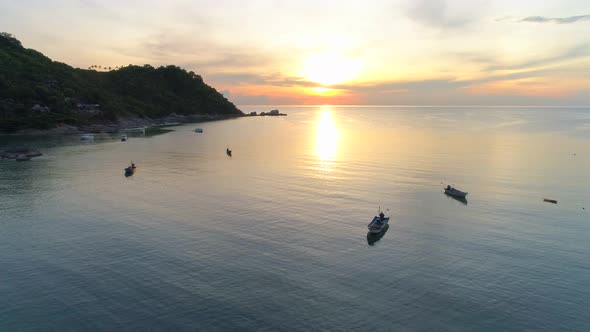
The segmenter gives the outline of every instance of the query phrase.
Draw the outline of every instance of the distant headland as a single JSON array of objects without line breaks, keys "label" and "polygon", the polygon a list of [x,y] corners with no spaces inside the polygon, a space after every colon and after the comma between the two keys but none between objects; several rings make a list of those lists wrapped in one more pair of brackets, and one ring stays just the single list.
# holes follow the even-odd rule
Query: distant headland
[{"label": "distant headland", "polygon": [[63,63],[53,61],[36,50],[24,48],[19,40],[10,34],[4,32],[0,34],[0,132],[9,133],[19,132],[24,133],[52,132],[59,133],[74,133],[82,131],[115,131],[119,129],[141,125],[159,125],[171,122],[193,122],[233,118],[246,115],[231,102],[211,86],[205,84],[201,76],[176,66],[163,66],[156,68],[149,65],[129,65],[105,72],[75,68]]}]

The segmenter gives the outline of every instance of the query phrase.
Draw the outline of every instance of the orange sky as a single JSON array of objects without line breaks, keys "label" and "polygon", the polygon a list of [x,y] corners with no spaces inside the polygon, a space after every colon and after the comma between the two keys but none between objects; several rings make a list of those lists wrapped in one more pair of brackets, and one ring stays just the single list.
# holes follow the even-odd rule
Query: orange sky
[{"label": "orange sky", "polygon": [[130,64],[177,65],[197,73],[236,104],[303,104],[530,105],[590,105],[590,2],[581,0],[539,1],[434,0],[314,1],[237,1],[179,0],[170,2],[154,1],[86,1],[50,0],[39,2],[0,2],[0,18],[4,31],[14,34],[27,47],[38,50],[55,60],[83,68],[95,65],[115,67]]}]

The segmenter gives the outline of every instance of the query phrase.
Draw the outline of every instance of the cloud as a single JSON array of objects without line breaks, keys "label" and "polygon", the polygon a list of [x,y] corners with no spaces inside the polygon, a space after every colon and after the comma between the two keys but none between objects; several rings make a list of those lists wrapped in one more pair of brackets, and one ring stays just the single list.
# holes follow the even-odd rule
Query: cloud
[{"label": "cloud", "polygon": [[494,21],[498,22],[512,20],[512,17],[510,16],[502,16],[504,17],[499,17],[494,19]]},{"label": "cloud", "polygon": [[[553,78],[566,74],[569,78],[576,75],[576,70],[560,68],[533,69],[512,73],[495,75],[490,72],[486,77],[464,80],[451,76],[444,78],[421,80],[411,80],[341,84],[329,87],[339,91],[338,95],[360,103],[379,104],[397,103],[412,104],[531,104],[549,102],[559,99],[563,102],[570,102],[566,99],[581,88],[553,82]],[[240,91],[232,94],[232,99],[240,104],[291,103],[321,103],[321,96],[305,95],[296,96],[288,92],[290,88],[306,88],[319,86],[303,78],[283,76],[279,73],[264,75],[248,73],[215,73],[204,77],[207,81]],[[238,87],[259,87],[254,89],[242,90]],[[259,91],[268,91],[267,100]],[[277,92],[286,94],[280,96]],[[267,87],[273,87],[272,91]]]},{"label": "cloud", "polygon": [[118,45],[109,47],[111,51],[119,55],[132,58],[134,62],[147,63],[154,65],[161,65],[174,64],[186,69],[193,70],[201,74],[232,71],[237,72],[255,71],[277,61],[270,53],[247,45],[222,43],[197,35],[186,32],[179,32],[172,29],[163,29],[156,33],[148,34],[134,43],[135,48],[124,45]]},{"label": "cloud", "polygon": [[[115,22],[119,21],[123,19],[119,13],[115,10],[111,8],[106,6],[98,1],[92,0],[80,0],[78,4],[81,11],[87,14],[90,18],[94,19],[103,20],[109,22]],[[69,4],[64,4],[65,7]]]},{"label": "cloud", "polygon": [[474,0],[469,2],[449,0],[411,0],[406,8],[406,13],[408,17],[415,21],[424,25],[436,28],[456,28],[464,26],[477,19],[485,2],[481,0]]},{"label": "cloud", "polygon": [[266,74],[260,74],[241,72],[237,72],[233,73],[213,73],[204,75],[206,79],[220,84],[229,85],[254,85],[265,86],[288,87],[316,87],[321,85],[319,84],[300,77],[294,77],[284,76],[280,73]]},{"label": "cloud", "polygon": [[432,1],[422,0],[418,0],[413,2],[411,6],[408,9],[408,16],[413,19],[426,25],[437,27],[453,27],[460,26],[469,21],[467,20],[448,17],[445,13],[447,8],[447,4],[445,0],[436,0]]},{"label": "cloud", "polygon": [[554,68],[563,66],[570,62],[586,60],[590,58],[590,40],[582,43],[561,49],[557,52],[540,57],[530,57],[523,61],[510,63],[502,60],[501,56],[493,54],[483,54],[475,52],[454,52],[448,53],[445,55],[465,64],[477,66],[486,76],[493,76],[494,72],[505,71],[520,71],[529,72],[534,70]]},{"label": "cloud", "polygon": [[552,17],[534,16],[530,16],[522,19],[518,22],[546,23],[565,24],[570,24],[578,22],[586,21],[590,21],[590,15],[577,15],[579,16],[562,17],[550,18]]},{"label": "cloud", "polygon": [[492,65],[486,68],[488,71],[505,70],[524,70],[538,67],[542,67],[556,65],[563,62],[579,59],[590,57],[590,43],[584,43],[565,50],[560,54],[539,59],[532,59],[526,62],[514,65],[504,65],[498,64]]}]

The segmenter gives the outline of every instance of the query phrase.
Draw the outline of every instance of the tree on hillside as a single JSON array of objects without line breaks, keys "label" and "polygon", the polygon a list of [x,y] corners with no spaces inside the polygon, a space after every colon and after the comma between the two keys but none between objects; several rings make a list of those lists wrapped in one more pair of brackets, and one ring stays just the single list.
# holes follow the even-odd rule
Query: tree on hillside
[{"label": "tree on hillside", "polygon": [[14,37],[15,36],[7,32],[0,32],[0,39],[1,39],[7,42],[16,46],[22,47],[22,45],[20,41]]}]

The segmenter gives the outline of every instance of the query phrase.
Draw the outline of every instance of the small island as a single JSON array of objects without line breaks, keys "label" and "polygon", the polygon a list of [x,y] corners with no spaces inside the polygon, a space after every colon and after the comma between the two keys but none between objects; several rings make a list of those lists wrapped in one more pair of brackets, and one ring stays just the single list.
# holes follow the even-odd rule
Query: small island
[{"label": "small island", "polygon": [[262,112],[259,114],[256,113],[258,112],[251,112],[247,115],[250,116],[286,116],[288,115],[284,113],[280,113],[278,109],[275,109],[268,112]]}]

